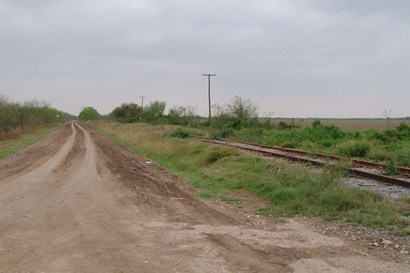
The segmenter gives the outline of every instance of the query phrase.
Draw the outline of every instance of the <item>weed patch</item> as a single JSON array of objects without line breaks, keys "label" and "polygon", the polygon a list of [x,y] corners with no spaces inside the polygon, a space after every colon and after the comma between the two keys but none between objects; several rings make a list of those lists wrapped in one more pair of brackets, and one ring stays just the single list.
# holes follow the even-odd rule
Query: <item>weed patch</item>
[{"label": "weed patch", "polygon": [[370,146],[368,143],[362,142],[348,142],[350,143],[345,143],[339,146],[338,149],[338,153],[343,156],[348,157],[366,157],[368,154],[370,150]]},{"label": "weed patch", "polygon": [[177,128],[174,132],[171,133],[171,137],[181,138],[184,139],[184,138],[188,138],[192,137],[192,134],[188,131],[181,128]]},{"label": "weed patch", "polygon": [[268,161],[258,157],[238,152],[230,148],[213,146],[190,139],[169,138],[163,131],[170,131],[164,127],[160,130],[155,126],[141,124],[129,126],[125,124],[120,125],[115,123],[96,123],[99,131],[105,134],[128,149],[149,157],[167,169],[190,182],[196,188],[201,190],[200,197],[215,200],[220,200],[238,202],[230,197],[230,192],[237,190],[245,190],[256,195],[263,197],[270,201],[270,205],[261,209],[260,213],[277,217],[298,215],[315,216],[320,216],[326,219],[342,219],[376,228],[390,229],[403,235],[409,233],[408,224],[400,218],[408,213],[410,205],[407,199],[395,202],[389,201],[378,195],[356,189],[349,188],[338,182],[343,174],[343,170],[336,168],[325,168],[321,171],[310,171],[305,167],[272,161]]},{"label": "weed patch", "polygon": [[238,154],[235,150],[223,147],[216,147],[218,148],[213,148],[207,152],[206,156],[206,160],[205,158],[207,164],[211,164],[216,162],[221,159],[224,158],[232,156],[238,155]]}]

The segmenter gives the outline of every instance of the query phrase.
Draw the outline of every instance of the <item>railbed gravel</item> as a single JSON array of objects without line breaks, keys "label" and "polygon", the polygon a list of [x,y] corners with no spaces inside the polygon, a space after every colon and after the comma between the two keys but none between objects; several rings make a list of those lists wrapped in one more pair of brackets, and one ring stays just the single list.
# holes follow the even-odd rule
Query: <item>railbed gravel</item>
[{"label": "railbed gravel", "polygon": [[355,178],[349,178],[347,179],[343,179],[342,182],[351,187],[358,188],[376,193],[389,198],[394,199],[399,199],[407,197],[410,197],[410,189],[395,185],[383,183],[376,181],[367,179]]}]

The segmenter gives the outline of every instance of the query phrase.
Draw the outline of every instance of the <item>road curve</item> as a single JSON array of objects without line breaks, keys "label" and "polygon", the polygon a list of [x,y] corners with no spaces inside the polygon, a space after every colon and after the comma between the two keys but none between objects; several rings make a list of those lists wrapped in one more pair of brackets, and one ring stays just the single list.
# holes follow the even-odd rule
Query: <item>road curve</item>
[{"label": "road curve", "polygon": [[409,263],[399,264],[374,258],[369,254],[352,251],[352,246],[340,239],[322,235],[296,220],[281,224],[265,224],[262,228],[244,222],[242,217],[225,209],[221,209],[198,199],[188,187],[154,164],[150,164],[143,158],[126,151],[100,135],[74,122],[70,122],[62,129],[16,155],[0,162],[0,272],[183,272],[409,272]]}]

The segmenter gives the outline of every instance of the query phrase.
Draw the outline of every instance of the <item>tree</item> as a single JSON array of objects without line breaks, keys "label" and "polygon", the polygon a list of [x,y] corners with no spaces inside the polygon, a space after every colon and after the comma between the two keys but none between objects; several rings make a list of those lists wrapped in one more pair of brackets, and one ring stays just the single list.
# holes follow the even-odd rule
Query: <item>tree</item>
[{"label": "tree", "polygon": [[238,129],[242,127],[247,125],[258,118],[258,107],[254,102],[249,99],[245,99],[235,96],[230,103],[226,105],[228,115],[234,119],[233,127]]},{"label": "tree", "polygon": [[9,102],[6,97],[0,95],[0,131],[4,132],[8,132],[12,130],[12,129],[16,129],[19,124],[18,120],[18,116],[20,105],[16,103]]},{"label": "tree", "polygon": [[196,108],[194,107],[190,107],[178,106],[180,107],[175,107],[171,108],[167,117],[169,123],[177,125],[188,125],[188,124],[193,122],[196,118]]},{"label": "tree", "polygon": [[147,107],[143,109],[142,116],[143,120],[147,122],[157,122],[163,117],[165,110],[166,106],[166,102],[160,101],[154,101]]},{"label": "tree", "polygon": [[40,124],[44,124],[54,122],[60,122],[64,121],[67,116],[67,114],[50,107],[48,103],[41,101],[31,100],[33,101],[27,101],[23,104],[9,101],[4,96],[0,95],[0,134],[7,135],[11,131],[20,129],[24,129],[25,126],[31,126]]},{"label": "tree", "polygon": [[237,119],[247,121],[245,120],[255,119],[258,117],[257,113],[258,109],[256,105],[249,99],[244,99],[237,96],[233,98],[231,103],[227,104],[228,113],[234,118]]},{"label": "tree", "polygon": [[83,108],[79,115],[79,119],[82,120],[95,120],[100,119],[101,116],[100,115],[93,107],[88,106]]},{"label": "tree", "polygon": [[141,107],[134,103],[123,103],[121,106],[117,107],[111,112],[109,116],[114,119],[120,122],[127,123],[131,123],[139,121],[140,118],[143,110],[142,107]]}]

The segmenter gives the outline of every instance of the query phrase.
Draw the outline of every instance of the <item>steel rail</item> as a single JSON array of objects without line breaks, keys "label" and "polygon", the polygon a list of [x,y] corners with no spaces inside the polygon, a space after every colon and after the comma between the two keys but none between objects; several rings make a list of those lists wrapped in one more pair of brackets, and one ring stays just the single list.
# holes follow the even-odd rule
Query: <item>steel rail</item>
[{"label": "steel rail", "polygon": [[[235,139],[235,142],[267,148],[280,150],[286,152],[294,153],[299,154],[306,156],[312,156],[318,158],[327,159],[331,159],[335,160],[342,161],[350,160],[355,166],[370,167],[383,169],[387,168],[386,164],[367,161],[365,160],[354,159],[350,159],[343,157],[331,155],[323,154],[324,153],[309,152],[302,150],[298,149],[286,148],[261,144],[254,144],[256,143],[237,141]],[[398,166],[397,169],[401,175],[410,176],[410,168]]]},{"label": "steel rail", "polygon": [[[203,142],[213,143],[213,144],[229,146],[269,156],[282,158],[296,162],[312,164],[318,166],[322,166],[332,164],[325,160],[333,160],[337,161],[348,160],[346,158],[315,153],[310,153],[302,150],[277,147],[261,144],[256,144],[247,142],[243,142],[227,140],[214,140],[202,137],[193,137]],[[351,160],[356,167],[351,167],[347,169],[351,174],[369,179],[397,185],[409,188],[410,186],[410,182],[402,178],[374,173],[357,168],[358,167],[386,168],[386,165],[382,164],[359,160]],[[397,169],[403,174],[407,176],[408,172],[402,172],[402,169],[410,171],[410,169],[401,167]],[[316,157],[316,158],[309,157],[310,154]]]}]

